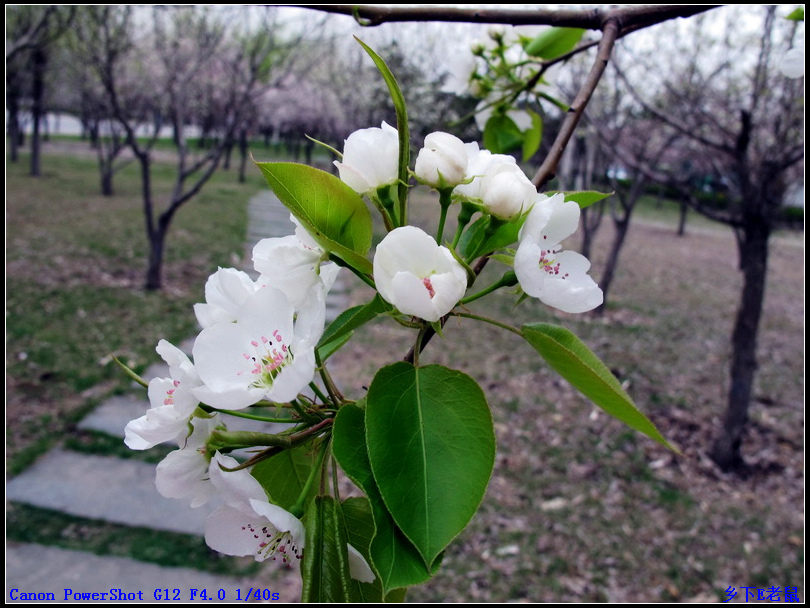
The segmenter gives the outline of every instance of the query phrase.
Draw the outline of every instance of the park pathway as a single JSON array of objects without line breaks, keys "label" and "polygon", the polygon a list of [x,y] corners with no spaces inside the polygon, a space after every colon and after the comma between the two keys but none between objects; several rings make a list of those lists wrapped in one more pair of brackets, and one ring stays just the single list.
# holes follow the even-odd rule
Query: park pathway
[{"label": "park pathway", "polygon": [[[163,498],[154,487],[155,465],[136,460],[80,453],[57,446],[21,474],[8,482],[6,488],[7,501],[32,505],[81,517],[156,530],[202,535],[205,518],[215,507],[208,505],[192,510],[184,501]],[[177,599],[189,601],[193,590],[206,589],[208,597],[224,596],[226,601],[244,599],[251,588],[280,594],[280,601],[297,601],[300,597],[300,577],[296,571],[280,570],[271,562],[254,577],[242,578],[217,575],[190,569],[163,567],[127,558],[106,556],[47,546],[6,541],[6,601],[15,600],[18,596],[10,595],[15,588],[21,593],[52,593],[56,601],[76,601],[75,596],[66,597],[66,589],[78,593],[101,593],[119,589],[145,602],[168,599],[154,596],[156,591],[169,592],[174,600],[174,589],[179,590]],[[130,394],[112,397],[93,411],[78,424],[79,428],[99,431],[122,439],[127,422],[142,415],[150,407],[145,391],[139,387]],[[245,265],[250,266],[252,248],[261,238],[286,236],[295,230],[287,211],[271,192],[257,194],[250,202]],[[327,319],[333,318],[344,305],[343,285],[340,279],[329,296]],[[156,356],[156,362],[145,374],[146,379],[168,376],[168,368]],[[193,340],[180,346],[189,353]],[[240,426],[229,421],[229,428],[236,429]]]}]

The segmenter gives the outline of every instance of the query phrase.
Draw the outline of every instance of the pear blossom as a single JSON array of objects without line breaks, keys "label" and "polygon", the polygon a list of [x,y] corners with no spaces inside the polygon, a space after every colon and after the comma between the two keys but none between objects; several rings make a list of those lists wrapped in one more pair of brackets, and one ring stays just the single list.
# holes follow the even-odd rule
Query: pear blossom
[{"label": "pear blossom", "polygon": [[156,486],[161,495],[168,498],[189,499],[191,507],[196,508],[206,504],[215,494],[215,488],[211,485],[208,472],[211,455],[207,453],[206,443],[213,430],[222,425],[218,414],[210,418],[195,417],[191,420],[192,432],[181,444],[181,448],[170,453],[157,465],[156,478]]},{"label": "pear blossom", "polygon": [[145,450],[163,442],[175,440],[182,434],[187,432],[188,422],[199,402],[191,391],[202,384],[194,365],[180,349],[165,340],[161,340],[155,349],[169,366],[170,378],[156,378],[150,381],[148,388],[148,396],[152,407],[143,416],[128,423],[125,428],[125,443],[130,449]]},{"label": "pear blossom", "polygon": [[[210,472],[210,481],[227,504],[214,511],[207,519],[205,529],[205,539],[209,547],[226,555],[241,556],[251,556],[259,562],[279,559],[290,567],[302,558],[305,544],[305,529],[301,521],[288,511],[274,504],[270,503],[261,485],[247,470],[225,471],[222,467],[231,469],[239,465],[235,459],[217,452],[213,457]],[[347,543],[350,575],[361,582],[372,583],[376,577],[363,556],[352,546]]]},{"label": "pear blossom", "polygon": [[355,131],[345,140],[342,162],[334,161],[339,170],[341,180],[361,195],[374,191],[383,186],[395,183],[398,179],[399,138],[397,130],[383,121],[381,128],[369,128]]},{"label": "pear blossom", "polygon": [[[284,293],[274,287],[266,286],[257,290],[237,312],[234,323],[222,323],[203,329],[197,338],[192,351],[196,368],[203,385],[192,389],[193,394],[202,402],[217,408],[233,410],[245,408],[263,399],[278,402],[289,402],[312,381],[315,369],[314,347],[323,330],[323,315],[314,310],[295,317],[295,310]],[[323,289],[315,293],[320,300],[312,304],[315,309],[325,308]]]},{"label": "pear blossom", "polygon": [[467,150],[464,143],[458,138],[448,133],[440,132],[433,132],[425,137],[424,146],[419,152],[415,163],[414,172],[417,179],[421,182],[437,188],[446,188],[456,186],[465,179],[467,164]]},{"label": "pear blossom", "polygon": [[468,144],[468,161],[466,177],[471,182],[461,184],[454,189],[454,194],[480,202],[490,214],[507,221],[516,218],[531,207],[537,196],[536,189],[517,164],[516,160],[511,155],[493,154],[486,149],[479,150],[476,144]]},{"label": "pear blossom", "polygon": [[561,241],[575,232],[579,224],[580,208],[576,202],[565,201],[562,192],[550,197],[539,194],[519,234],[519,245],[514,262],[515,273],[524,292],[539,299],[548,305],[566,312],[577,313],[590,311],[603,303],[603,294],[598,285],[587,273],[591,263],[581,254],[571,251],[559,251]]},{"label": "pear blossom", "polygon": [[209,276],[205,286],[205,292],[206,302],[194,304],[194,311],[200,325],[204,328],[209,327],[219,322],[232,322],[240,306],[256,291],[257,287],[253,280],[244,272],[231,268],[219,268],[216,272]]},{"label": "pear blossom", "polygon": [[467,287],[467,278],[465,270],[446,247],[440,246],[425,232],[415,226],[403,226],[388,233],[376,248],[373,264],[373,273],[377,289],[383,298],[405,314],[413,315],[431,322],[437,321],[449,312],[463,296]]},{"label": "pear blossom", "polygon": [[322,284],[325,292],[329,291],[337,278],[340,268],[333,262],[324,262],[328,255],[314,240],[292,214],[290,218],[296,225],[295,234],[287,237],[262,239],[253,249],[254,269],[260,273],[257,286],[271,285],[281,290],[296,310],[301,309],[312,295],[311,291]]},{"label": "pear blossom", "polygon": [[207,519],[205,526],[205,540],[209,547],[226,555],[241,556],[251,556],[257,561],[280,558],[283,563],[291,565],[302,557],[305,539],[305,530],[301,521],[288,511],[269,502],[263,489],[257,480],[245,469],[227,472],[221,468],[235,468],[239,464],[235,459],[217,452],[213,458],[209,473],[211,483],[227,504],[215,510]]}]

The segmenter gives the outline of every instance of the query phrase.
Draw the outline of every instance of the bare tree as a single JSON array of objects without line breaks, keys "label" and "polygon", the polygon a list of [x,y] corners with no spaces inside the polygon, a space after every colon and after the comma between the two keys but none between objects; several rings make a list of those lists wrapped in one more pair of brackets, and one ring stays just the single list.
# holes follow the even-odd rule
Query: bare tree
[{"label": "bare tree", "polygon": [[[208,9],[156,7],[153,11],[152,29],[147,40],[140,43],[138,56],[129,64],[126,76],[109,61],[99,63],[97,72],[109,101],[112,115],[125,131],[127,144],[140,167],[142,199],[146,232],[150,246],[145,285],[147,289],[161,289],[164,251],[169,229],[177,211],[198,193],[218,168],[251,106],[259,84],[266,81],[279,59],[278,54],[289,53],[288,47],[279,42],[279,32],[268,24],[248,40],[232,36],[225,21]],[[154,149],[165,123],[171,126],[176,150],[173,188],[161,210],[153,197],[152,169],[155,158]],[[190,143],[190,126],[200,127],[211,116],[217,117],[215,123],[207,124],[208,144],[203,149]],[[152,124],[149,132],[144,132],[142,126],[148,121]],[[141,82],[135,91],[131,87],[139,78]],[[268,16],[271,9],[264,9],[263,14]]]},{"label": "bare tree", "polygon": [[109,97],[106,93],[98,74],[118,73],[120,97],[130,97],[132,92],[136,92],[135,98],[122,104],[130,108],[137,104],[137,98],[142,95],[136,87],[123,85],[133,53],[136,49],[134,35],[133,10],[130,6],[95,5],[77,7],[73,26],[68,35],[70,58],[66,69],[74,89],[80,93],[76,110],[96,152],[99,167],[101,193],[110,197],[114,192],[113,178],[115,173],[129,163],[131,159],[122,160],[121,154],[127,147],[126,133],[120,122],[115,120]]},{"label": "bare tree", "polygon": [[[681,66],[671,66],[656,87],[653,75],[662,73],[636,56],[635,69],[644,68],[644,87],[634,87],[634,94],[662,130],[680,136],[680,142],[667,160],[670,173],[645,165],[647,174],[677,189],[695,210],[732,228],[737,239],[743,286],[731,340],[732,354],[728,400],[722,426],[709,455],[724,470],[745,471],[741,447],[754,387],[757,339],[765,292],[769,237],[781,221],[782,201],[790,171],[804,160],[802,82],[785,78],[778,69],[778,63],[792,43],[796,24],[777,17],[775,6],[766,6],[758,35],[746,38],[735,15],[726,12],[725,30],[715,22],[695,23],[698,28],[691,37],[680,36],[685,45],[672,55],[685,61]],[[714,174],[722,184],[722,197],[713,192],[703,195],[697,179]],[[626,73],[626,82],[637,82],[635,74]]]},{"label": "bare tree", "polygon": [[21,137],[19,117],[21,102],[26,96],[25,84],[30,105],[32,128],[31,140],[30,175],[37,176],[41,175],[40,128],[45,115],[46,75],[52,45],[65,31],[73,18],[74,6],[30,6],[7,6],[6,20],[7,24],[6,67],[7,101],[9,132],[11,143],[11,160],[16,161],[17,149]]}]

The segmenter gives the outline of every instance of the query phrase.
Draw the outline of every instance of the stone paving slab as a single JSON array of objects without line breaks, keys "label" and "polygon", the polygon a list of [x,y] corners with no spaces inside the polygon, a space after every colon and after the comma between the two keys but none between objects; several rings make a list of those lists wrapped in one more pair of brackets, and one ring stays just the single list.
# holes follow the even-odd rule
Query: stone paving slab
[{"label": "stone paving slab", "polygon": [[64,512],[74,515],[128,525],[149,527],[154,529],[202,535],[206,518],[216,505],[205,505],[194,510],[183,501],[165,498],[158,493],[155,484],[155,465],[139,461],[84,454],[57,448],[44,456],[24,473],[8,482],[6,488],[6,499]]},{"label": "stone paving slab", "polygon": [[[294,602],[300,599],[300,577],[297,571],[265,569],[263,573],[251,579],[216,575],[185,568],[169,568],[121,557],[96,555],[64,549],[30,544],[6,543],[6,600],[21,601],[9,595],[15,589],[22,593],[52,593],[56,602],[96,601],[92,597],[82,600],[80,594],[112,592],[119,590],[126,594],[127,603],[143,603],[201,601],[199,591],[205,588],[211,603],[235,602],[239,599],[243,600],[252,588],[251,599],[255,599],[255,589],[272,602],[272,593],[278,593],[280,602]],[[192,589],[198,590],[192,599]],[[68,589],[72,594],[65,596]]]}]

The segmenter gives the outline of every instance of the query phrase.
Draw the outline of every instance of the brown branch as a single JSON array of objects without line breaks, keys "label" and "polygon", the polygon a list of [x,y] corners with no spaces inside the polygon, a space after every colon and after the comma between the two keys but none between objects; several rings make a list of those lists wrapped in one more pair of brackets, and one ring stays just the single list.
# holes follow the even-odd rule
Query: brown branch
[{"label": "brown branch", "polygon": [[604,26],[602,39],[600,40],[596,59],[587,78],[573,102],[565,118],[562,126],[552,146],[551,150],[534,176],[532,181],[539,190],[554,177],[558,164],[569,141],[574,132],[583,112],[606,68],[615,42],[621,29],[617,20],[609,20]]},{"label": "brown branch", "polygon": [[496,9],[463,9],[438,6],[405,7],[383,6],[324,5],[290,5],[305,8],[354,17],[363,26],[373,26],[395,22],[426,21],[474,23],[492,23],[518,25],[545,25],[599,30],[603,28],[604,22],[610,19],[619,19],[622,29],[629,27],[645,27],[677,17],[687,17],[715,8],[716,4],[709,6],[671,5],[635,6],[607,9],[557,10],[530,9],[524,10]]}]

